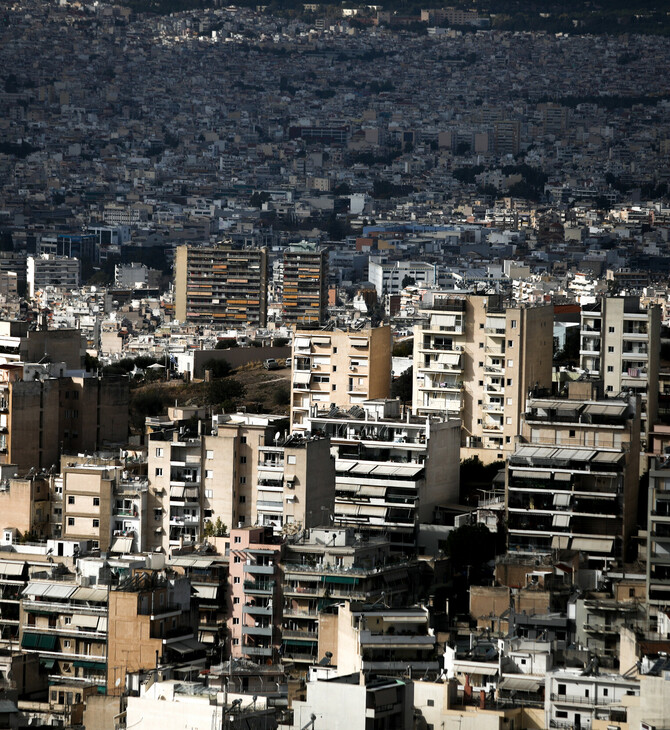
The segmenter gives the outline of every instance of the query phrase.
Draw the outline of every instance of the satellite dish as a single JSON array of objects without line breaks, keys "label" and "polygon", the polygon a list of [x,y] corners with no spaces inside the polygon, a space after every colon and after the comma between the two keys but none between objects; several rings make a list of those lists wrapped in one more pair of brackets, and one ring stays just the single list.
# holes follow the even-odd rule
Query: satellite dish
[{"label": "satellite dish", "polygon": [[281,437],[281,433],[280,432],[276,432],[274,436],[275,445],[278,442]]},{"label": "satellite dish", "polygon": [[121,682],[121,677],[117,678],[115,682],[115,686],[117,687],[119,686]]}]

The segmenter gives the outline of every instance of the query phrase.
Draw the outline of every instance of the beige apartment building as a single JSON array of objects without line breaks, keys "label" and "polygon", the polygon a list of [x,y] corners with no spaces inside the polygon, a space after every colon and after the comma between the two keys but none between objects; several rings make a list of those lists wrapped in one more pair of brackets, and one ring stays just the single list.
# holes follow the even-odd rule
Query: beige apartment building
[{"label": "beige apartment building", "polygon": [[[258,525],[271,527],[279,532],[287,525],[294,524],[296,528],[318,524],[325,510],[332,512],[335,487],[335,465],[330,453],[330,441],[326,438],[304,438],[299,435],[291,436],[280,428],[285,419],[275,416],[248,414],[220,414],[207,421],[193,408],[171,408],[167,419],[149,419],[150,428],[148,456],[149,490],[147,501],[147,520],[155,527],[147,529],[147,548],[167,551],[184,543],[193,543],[202,539],[205,525],[220,520],[227,528]],[[198,432],[191,432],[185,423],[193,414],[200,417]]]},{"label": "beige apartment building", "polygon": [[306,418],[313,405],[323,408],[331,404],[346,410],[367,400],[388,397],[390,393],[392,340],[390,326],[386,325],[374,328],[342,330],[338,329],[296,332],[293,343],[292,358],[291,427],[294,431],[304,431],[306,427]]},{"label": "beige apartment building", "polygon": [[641,308],[639,297],[627,296],[623,297],[602,297],[598,302],[582,307],[581,319],[580,365],[591,375],[603,379],[605,392],[608,397],[631,392],[641,396],[641,432],[643,449],[649,445],[649,435],[658,413],[661,307],[654,305]]},{"label": "beige apartment building", "polygon": [[426,306],[429,322],[414,327],[414,364],[413,411],[418,414],[444,413],[461,420],[462,430],[461,459],[477,456],[486,463],[504,458],[514,450],[514,439],[520,431],[520,419],[529,390],[534,387],[551,388],[553,345],[553,307],[549,305],[533,306],[506,306],[499,295],[466,295],[461,297],[441,296],[436,294]]}]

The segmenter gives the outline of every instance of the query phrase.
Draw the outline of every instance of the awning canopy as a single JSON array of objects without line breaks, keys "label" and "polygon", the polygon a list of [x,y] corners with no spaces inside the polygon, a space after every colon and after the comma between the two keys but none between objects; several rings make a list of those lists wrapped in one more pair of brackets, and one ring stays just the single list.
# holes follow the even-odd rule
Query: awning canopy
[{"label": "awning canopy", "polygon": [[620,416],[627,410],[627,405],[623,403],[606,404],[600,403],[595,403],[586,405],[583,412],[586,414],[612,416]]},{"label": "awning canopy", "polygon": [[38,581],[30,581],[21,594],[25,596],[43,597],[52,600],[66,599],[71,597],[73,593],[77,590],[76,586],[71,585],[56,584]]},{"label": "awning canopy", "polygon": [[170,498],[175,499],[183,500],[185,492],[185,486],[170,486]]},{"label": "awning canopy", "polygon": [[79,628],[93,629],[97,629],[98,625],[98,617],[96,616],[79,614],[72,615],[72,625],[76,626]]},{"label": "awning canopy", "polygon": [[115,539],[110,548],[110,552],[114,553],[129,554],[132,550],[133,538],[129,537],[119,537]]},{"label": "awning canopy", "polygon": [[104,662],[100,662],[85,660],[75,660],[72,664],[76,667],[84,668],[95,669],[102,672],[106,671],[106,665]]},{"label": "awning canopy", "polygon": [[588,552],[611,553],[614,541],[613,539],[603,537],[602,539],[594,538],[576,537],[572,539],[571,549]]},{"label": "awning canopy", "polygon": [[71,597],[73,600],[89,602],[107,602],[107,590],[103,588],[83,587],[78,587],[73,593]]},{"label": "awning canopy", "polygon": [[19,577],[22,575],[25,565],[25,561],[6,561],[2,560],[0,563],[0,577]]},{"label": "awning canopy", "polygon": [[310,383],[311,375],[310,371],[294,371],[293,376],[293,382],[300,384],[306,384]]},{"label": "awning canopy", "polygon": [[167,648],[171,649],[183,655],[198,651],[205,651],[206,645],[194,639],[189,638],[169,644]]},{"label": "awning canopy", "polygon": [[193,586],[197,598],[207,600],[214,600],[217,598],[218,590],[218,585],[197,585],[197,584]]},{"label": "awning canopy", "polygon": [[303,337],[297,337],[294,341],[294,349],[310,349],[310,339]]},{"label": "awning canopy", "polygon": [[541,682],[536,679],[527,677],[506,677],[498,684],[498,689],[512,691],[510,690],[529,692],[538,692],[542,684]]},{"label": "awning canopy", "polygon": [[57,637],[54,635],[44,634],[29,632],[24,632],[21,644],[22,648],[27,649],[40,649],[46,651],[52,651],[55,649]]},{"label": "awning canopy", "polygon": [[596,453],[591,462],[603,463],[607,463],[614,464],[618,463],[624,459],[624,454],[620,452],[601,452]]}]

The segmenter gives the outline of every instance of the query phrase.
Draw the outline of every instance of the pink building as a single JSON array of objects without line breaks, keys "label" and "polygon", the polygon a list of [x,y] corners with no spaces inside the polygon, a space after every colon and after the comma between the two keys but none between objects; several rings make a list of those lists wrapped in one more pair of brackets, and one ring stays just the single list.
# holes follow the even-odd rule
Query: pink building
[{"label": "pink building", "polygon": [[282,612],[280,562],[282,557],[283,541],[281,537],[273,536],[272,527],[248,527],[231,530],[229,566],[229,617],[228,621],[230,656],[247,658],[262,663],[275,659],[281,642],[281,630]]}]

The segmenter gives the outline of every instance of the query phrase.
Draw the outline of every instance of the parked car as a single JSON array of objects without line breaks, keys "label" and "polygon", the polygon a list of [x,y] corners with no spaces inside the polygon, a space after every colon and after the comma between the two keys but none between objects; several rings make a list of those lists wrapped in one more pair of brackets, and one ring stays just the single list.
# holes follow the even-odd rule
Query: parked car
[{"label": "parked car", "polygon": [[285,359],[285,367],[290,368],[292,368],[292,358],[290,357]]},{"label": "parked car", "polygon": [[272,358],[268,359],[266,359],[263,364],[263,367],[268,370],[275,370],[280,368],[279,364],[276,359]]}]

